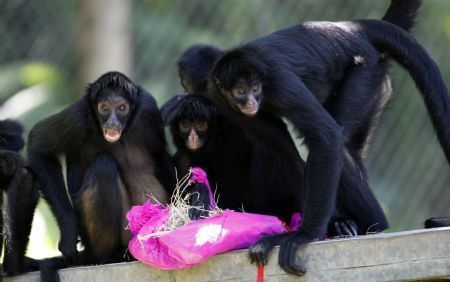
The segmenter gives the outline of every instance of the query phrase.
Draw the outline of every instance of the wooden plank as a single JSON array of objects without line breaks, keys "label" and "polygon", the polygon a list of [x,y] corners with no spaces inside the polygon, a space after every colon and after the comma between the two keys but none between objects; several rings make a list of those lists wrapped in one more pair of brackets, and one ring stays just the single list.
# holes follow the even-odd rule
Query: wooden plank
[{"label": "wooden plank", "polygon": [[[450,280],[450,228],[436,228],[438,229],[420,230],[363,236],[353,238],[321,241],[310,244],[300,250],[297,258],[305,263],[308,271],[306,275],[302,277],[287,274],[277,264],[278,247],[272,254],[269,263],[265,268],[265,281],[407,281],[431,279]],[[74,268],[61,270],[60,275],[62,281],[172,281],[256,281],[256,267],[249,263],[246,249],[215,256],[206,262],[191,269],[174,271],[165,271],[152,268],[138,262]],[[4,281],[39,281],[39,273],[31,273],[15,277],[6,277]]]}]

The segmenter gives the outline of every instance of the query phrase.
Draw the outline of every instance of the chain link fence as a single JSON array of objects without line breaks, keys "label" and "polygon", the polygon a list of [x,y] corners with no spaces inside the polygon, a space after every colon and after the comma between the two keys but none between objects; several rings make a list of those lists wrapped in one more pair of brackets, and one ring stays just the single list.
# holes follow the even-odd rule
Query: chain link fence
[{"label": "chain link fence", "polygon": [[[122,71],[153,94],[161,104],[173,95],[181,92],[175,66],[176,59],[190,45],[198,43],[213,44],[225,49],[265,34],[303,21],[314,20],[343,20],[363,18],[381,18],[389,5],[389,1],[349,0],[266,0],[235,0],[219,1],[197,0],[150,1],[108,0],[91,1],[87,0],[44,0],[36,1],[14,0],[0,0],[0,118],[12,117],[21,120],[28,130],[39,120],[63,108],[83,93],[84,85],[105,71],[114,70]],[[382,118],[366,160],[371,185],[387,214],[391,224],[389,231],[421,228],[424,220],[432,216],[450,215],[450,169],[438,144],[421,97],[406,72],[395,65],[392,69],[395,91],[395,95]],[[431,54],[439,65],[446,82],[450,86],[450,64],[448,60],[450,41],[450,0],[428,0],[423,3],[413,34]],[[50,217],[47,209],[41,208],[39,212],[45,216],[38,220],[44,222]],[[57,234],[53,221],[46,225],[51,234]],[[57,235],[43,237],[54,244]],[[118,36],[115,41],[110,41],[112,36]]]}]

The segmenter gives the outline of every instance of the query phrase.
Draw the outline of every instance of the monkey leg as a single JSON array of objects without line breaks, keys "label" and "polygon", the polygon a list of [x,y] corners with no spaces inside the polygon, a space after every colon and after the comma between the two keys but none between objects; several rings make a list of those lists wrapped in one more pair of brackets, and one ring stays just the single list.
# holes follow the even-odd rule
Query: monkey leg
[{"label": "monkey leg", "polygon": [[358,234],[365,234],[369,232],[377,232],[388,228],[388,223],[385,215],[378,201],[369,186],[366,171],[362,161],[362,156],[371,132],[382,111],[383,107],[390,96],[390,82],[385,74],[385,70],[381,65],[369,63],[351,70],[338,92],[337,96],[327,104],[327,109],[343,129],[344,135],[344,161],[337,198],[337,209],[355,222],[358,228]]},{"label": "monkey leg", "polygon": [[31,230],[34,213],[39,199],[38,186],[38,181],[31,172],[27,168],[23,167],[16,171],[16,174],[13,179],[7,192],[7,203],[8,201],[6,222],[4,230],[6,235],[5,252],[3,267],[5,272],[11,275],[26,271],[24,263],[25,257],[25,252],[29,241],[29,237]]}]

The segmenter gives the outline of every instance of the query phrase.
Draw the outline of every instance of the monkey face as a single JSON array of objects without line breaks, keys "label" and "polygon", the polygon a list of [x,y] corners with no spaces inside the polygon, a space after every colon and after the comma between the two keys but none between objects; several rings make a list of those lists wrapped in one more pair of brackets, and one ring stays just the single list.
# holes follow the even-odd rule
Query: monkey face
[{"label": "monkey face", "polygon": [[226,90],[220,81],[216,79],[215,82],[218,88],[220,93],[225,99],[231,108],[244,114],[244,115],[252,117],[252,116],[256,115],[259,109],[262,98],[262,83],[258,80],[248,80],[240,79],[236,85],[230,88],[232,90]]},{"label": "monkey face", "polygon": [[130,106],[128,101],[125,96],[115,92],[116,91],[104,91],[107,92],[102,94],[97,102],[96,114],[100,123],[101,129],[104,137],[107,142],[113,143],[119,140],[124,129],[128,119],[130,115]]},{"label": "monkey face", "polygon": [[190,121],[192,120],[183,120],[179,122],[178,127],[180,134],[185,141],[185,145],[188,149],[192,151],[196,151],[200,149],[205,143],[208,136],[208,124],[206,121],[198,120]]},{"label": "monkey face", "polygon": [[261,83],[257,82],[250,84],[243,84],[241,83],[234,87],[231,92],[234,102],[239,110],[244,114],[248,116],[252,116],[256,115],[259,109],[262,95],[262,90]]}]

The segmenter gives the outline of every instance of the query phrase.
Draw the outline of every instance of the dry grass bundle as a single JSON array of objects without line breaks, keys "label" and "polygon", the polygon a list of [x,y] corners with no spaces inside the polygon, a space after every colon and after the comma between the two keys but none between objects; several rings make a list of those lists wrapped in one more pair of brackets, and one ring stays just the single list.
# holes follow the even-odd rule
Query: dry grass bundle
[{"label": "dry grass bundle", "polygon": [[[193,208],[202,211],[207,211],[209,215],[204,217],[205,218],[211,217],[222,213],[223,211],[215,205],[217,207],[213,210],[209,211],[205,210],[199,206],[192,206],[188,203],[193,194],[187,191],[190,185],[189,180],[191,177],[191,172],[190,172],[184,176],[180,179],[177,178],[177,183],[172,196],[170,203],[165,206],[169,208],[169,218],[166,224],[162,226],[155,232],[138,239],[143,240],[150,238],[153,238],[162,236],[171,232],[178,228],[183,227],[191,221],[189,218],[189,210]],[[152,196],[150,196],[154,202],[159,202]],[[215,199],[212,200],[216,203]]]}]

